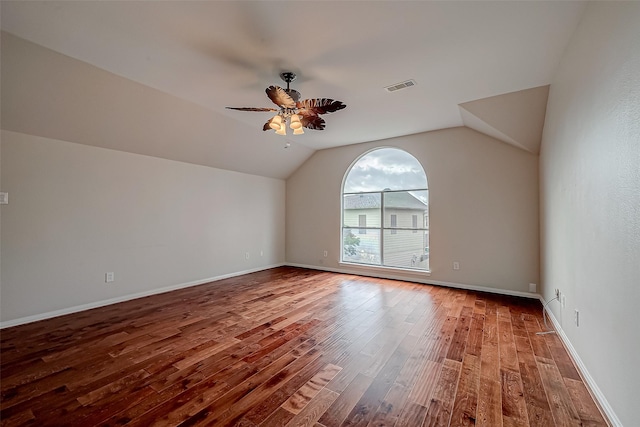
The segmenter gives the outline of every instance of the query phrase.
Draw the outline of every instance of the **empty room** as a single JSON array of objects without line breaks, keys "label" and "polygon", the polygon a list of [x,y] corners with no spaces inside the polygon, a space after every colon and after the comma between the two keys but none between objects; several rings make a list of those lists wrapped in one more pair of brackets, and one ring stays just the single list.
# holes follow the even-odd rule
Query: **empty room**
[{"label": "empty room", "polygon": [[487,426],[637,426],[640,340],[636,316],[640,299],[640,1],[4,1],[0,1],[0,426]]}]

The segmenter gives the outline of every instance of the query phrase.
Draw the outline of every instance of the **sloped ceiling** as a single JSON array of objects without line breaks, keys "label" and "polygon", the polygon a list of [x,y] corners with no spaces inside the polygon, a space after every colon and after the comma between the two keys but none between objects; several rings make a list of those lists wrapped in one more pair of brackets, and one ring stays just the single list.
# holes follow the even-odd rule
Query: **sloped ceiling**
[{"label": "sloped ceiling", "polygon": [[460,104],[460,111],[463,122],[466,126],[527,151],[535,154],[539,153],[543,130],[549,89],[549,85],[533,88]]},{"label": "sloped ceiling", "polygon": [[281,179],[285,179],[315,151],[300,145],[283,151],[283,140],[277,135],[270,133],[256,137],[252,129],[242,123],[228,119],[202,106],[130,80],[6,33],[2,37],[2,129],[105,148]]},{"label": "sloped ceiling", "polygon": [[[1,1],[1,29],[12,35],[206,110],[219,133],[210,137],[211,147],[230,158],[242,158],[258,152],[262,166],[247,166],[242,171],[280,178],[299,166],[314,150],[405,135],[480,122],[504,134],[522,148],[536,153],[535,145],[503,124],[509,120],[481,115],[479,106],[469,102],[548,85],[568,41],[581,18],[586,2],[462,2],[396,1],[380,2],[306,1],[302,2],[260,1],[72,2],[68,1]],[[305,98],[328,97],[346,102],[347,109],[325,116],[328,125],[325,131],[308,131],[302,136],[277,137],[261,130],[269,115],[226,110],[225,106],[271,106],[263,91],[267,86],[282,83],[277,75],[287,69],[300,75],[293,85]],[[203,137],[194,141],[181,139],[179,150],[166,149],[184,158],[208,158],[201,155]],[[390,93],[382,88],[412,78],[416,86]],[[127,148],[134,152],[148,153],[148,143],[132,137]],[[265,154],[264,144],[275,147],[283,160],[275,161],[276,153]],[[290,151],[281,150],[286,140],[292,143]],[[498,107],[490,109],[497,114],[506,111]],[[14,108],[3,101],[3,109]],[[3,127],[11,125],[3,118]]]}]

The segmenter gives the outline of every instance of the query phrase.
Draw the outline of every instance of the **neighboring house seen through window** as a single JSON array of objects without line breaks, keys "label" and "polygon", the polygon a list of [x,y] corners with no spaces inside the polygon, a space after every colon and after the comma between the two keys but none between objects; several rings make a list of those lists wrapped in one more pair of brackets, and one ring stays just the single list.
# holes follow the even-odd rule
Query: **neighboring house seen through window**
[{"label": "neighboring house seen through window", "polygon": [[345,175],[342,194],[342,262],[384,266],[410,269],[429,270],[428,189],[426,173],[417,159],[405,151],[394,148],[381,148],[369,152],[357,159]]}]

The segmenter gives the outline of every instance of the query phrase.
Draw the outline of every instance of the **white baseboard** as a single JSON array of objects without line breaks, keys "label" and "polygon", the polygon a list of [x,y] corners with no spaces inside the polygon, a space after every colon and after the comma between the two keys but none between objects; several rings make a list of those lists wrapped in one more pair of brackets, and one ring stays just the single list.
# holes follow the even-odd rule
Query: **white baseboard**
[{"label": "white baseboard", "polygon": [[233,277],[278,267],[286,265],[282,263],[255,268],[213,277],[165,287],[137,293],[80,305],[53,311],[20,318],[3,322],[0,322],[0,329],[29,323],[78,312],[126,301],[185,288]]},{"label": "white baseboard", "polygon": [[535,293],[524,292],[483,286],[433,280],[427,277],[423,278],[412,277],[390,274],[383,271],[377,271],[342,268],[333,268],[293,263],[286,263],[285,265],[290,266],[332,272],[365,276],[427,284],[482,292],[521,297],[538,299],[542,298],[539,294]]},{"label": "white baseboard", "polygon": [[[550,310],[546,310],[547,316],[551,321],[557,333],[570,355],[580,374],[590,391],[592,395],[597,402],[604,414],[613,427],[623,427],[623,425],[608,402],[604,395],[582,361],[554,314]],[[544,299],[540,297],[543,307],[545,303]]]}]

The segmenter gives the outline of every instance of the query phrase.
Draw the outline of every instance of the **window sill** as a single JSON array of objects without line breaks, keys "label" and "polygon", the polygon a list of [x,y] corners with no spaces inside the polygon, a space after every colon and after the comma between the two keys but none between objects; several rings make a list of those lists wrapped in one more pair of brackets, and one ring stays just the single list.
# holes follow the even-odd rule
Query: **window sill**
[{"label": "window sill", "polygon": [[417,274],[429,277],[431,275],[431,271],[427,270],[407,268],[393,267],[368,264],[353,263],[341,261],[340,260],[339,265],[343,266],[359,268],[368,269],[372,269],[380,271],[398,272],[405,273]]}]

